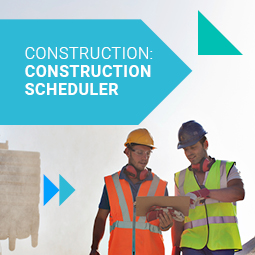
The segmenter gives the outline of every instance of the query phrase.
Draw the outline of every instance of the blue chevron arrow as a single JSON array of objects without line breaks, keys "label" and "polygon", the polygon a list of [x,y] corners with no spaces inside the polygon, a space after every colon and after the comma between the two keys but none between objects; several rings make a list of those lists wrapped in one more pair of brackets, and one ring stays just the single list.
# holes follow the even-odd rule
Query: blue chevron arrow
[{"label": "blue chevron arrow", "polygon": [[59,190],[44,174],[44,205],[56,194]]},{"label": "blue chevron arrow", "polygon": [[[9,84],[7,86],[0,85],[1,104],[8,104],[8,109],[1,111],[0,123],[12,125],[120,125],[138,125],[188,76],[191,70],[142,20],[84,20],[6,20],[0,19],[1,37],[9,40],[0,40],[1,57],[0,70],[0,78],[1,84]],[[56,59],[47,54],[43,61],[44,66],[52,65],[60,70],[62,65],[78,65],[76,77],[71,72],[64,78],[60,73],[55,77],[43,77],[35,74],[33,69],[27,69],[30,65],[37,66],[41,65],[41,58],[34,56],[35,52],[40,49],[39,45],[43,45],[45,49],[52,47],[52,54],[56,54]],[[85,60],[89,68],[95,65],[102,68],[108,64],[111,68],[105,75],[102,70],[99,77],[94,77],[91,72],[84,80],[82,66]],[[44,86],[40,86],[40,92],[36,92],[40,83],[46,82],[60,87],[52,100],[53,91],[46,95]],[[63,45],[69,49],[75,44],[77,53],[74,58],[70,49],[67,55],[67,59],[61,57],[61,50]],[[84,35],[81,31],[86,27],[86,44],[91,46],[88,54],[92,57],[86,58],[81,52],[84,47]],[[110,83],[117,85],[117,94],[110,95]],[[137,103],[122,108],[123,103],[131,99]],[[92,56],[92,52],[98,49],[100,53],[96,61]],[[92,84],[85,97],[86,82]],[[70,81],[76,86],[77,91],[73,94],[75,88],[71,90]],[[30,115],[21,114],[29,107]],[[15,59],[15,75],[13,75],[13,59]],[[19,106],[18,110],[15,104],[8,103],[15,100]],[[151,103],[145,104],[141,98],[145,98]],[[108,48],[105,58],[103,54],[104,48]],[[117,44],[119,48],[118,53],[114,49]],[[105,85],[99,92],[100,84]],[[82,89],[77,88],[82,81]],[[33,28],[33,34],[27,28]],[[117,64],[121,69],[113,68]],[[131,56],[127,57],[130,48]],[[37,96],[43,92],[45,96]],[[98,97],[93,93],[92,86]],[[73,112],[66,117],[67,112]],[[18,45],[16,37],[20,39]],[[125,66],[127,70],[127,76],[125,72]],[[137,67],[136,71],[131,67]],[[25,76],[24,72],[25,68],[27,72]],[[30,75],[34,75],[31,81]],[[88,112],[83,109],[90,109]],[[140,70],[145,68],[145,72]],[[66,85],[62,87],[61,83]]]},{"label": "blue chevron arrow", "polygon": [[59,196],[59,205],[61,205],[75,190],[60,174],[59,176],[59,191],[60,189]]}]

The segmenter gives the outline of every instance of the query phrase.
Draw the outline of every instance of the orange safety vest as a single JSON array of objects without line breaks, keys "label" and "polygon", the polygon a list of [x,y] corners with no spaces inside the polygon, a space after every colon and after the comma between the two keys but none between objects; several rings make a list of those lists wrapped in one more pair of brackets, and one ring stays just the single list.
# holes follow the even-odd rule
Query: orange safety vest
[{"label": "orange safety vest", "polygon": [[[164,255],[164,248],[163,239],[161,231],[158,226],[160,224],[158,219],[148,223],[145,216],[141,216],[139,217],[135,215],[135,210],[131,188],[129,183],[124,179],[119,179],[120,171],[112,175],[105,177],[105,182],[108,194],[110,206],[110,235],[108,253],[110,255]],[[137,196],[164,196],[167,182],[161,180],[159,177],[152,173],[153,176],[153,180],[147,180],[143,181],[139,189]]]}]

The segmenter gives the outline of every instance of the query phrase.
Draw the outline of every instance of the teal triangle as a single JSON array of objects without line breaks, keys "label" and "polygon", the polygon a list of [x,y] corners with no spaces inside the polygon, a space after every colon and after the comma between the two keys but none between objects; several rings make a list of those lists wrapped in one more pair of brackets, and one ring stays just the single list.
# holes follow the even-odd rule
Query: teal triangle
[{"label": "teal triangle", "polygon": [[205,18],[205,16],[198,11],[198,55],[242,55],[242,53],[236,49],[230,41],[216,28],[215,27],[212,23]]},{"label": "teal triangle", "polygon": [[75,190],[60,174],[59,176],[59,188],[60,192],[59,197],[59,205],[61,205]]},{"label": "teal triangle", "polygon": [[45,205],[59,190],[44,174],[44,204],[42,205]]}]

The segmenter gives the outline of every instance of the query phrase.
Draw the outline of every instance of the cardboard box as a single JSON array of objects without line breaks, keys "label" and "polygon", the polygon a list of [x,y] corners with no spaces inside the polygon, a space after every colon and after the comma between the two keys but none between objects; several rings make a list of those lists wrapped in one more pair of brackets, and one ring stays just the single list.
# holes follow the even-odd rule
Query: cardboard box
[{"label": "cardboard box", "polygon": [[145,216],[151,206],[170,206],[180,211],[186,216],[188,216],[189,212],[190,198],[186,196],[141,196],[136,198],[136,215],[139,216]]}]

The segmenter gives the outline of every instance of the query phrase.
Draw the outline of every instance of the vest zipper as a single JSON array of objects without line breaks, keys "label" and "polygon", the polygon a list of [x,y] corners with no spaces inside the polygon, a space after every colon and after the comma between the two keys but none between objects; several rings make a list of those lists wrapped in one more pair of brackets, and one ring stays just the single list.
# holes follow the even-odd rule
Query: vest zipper
[{"label": "vest zipper", "polygon": [[135,240],[136,236],[135,234],[136,218],[136,208],[134,203],[133,210],[133,221],[132,228],[133,226],[132,231],[132,255],[136,254],[135,253],[135,244],[136,246]]},{"label": "vest zipper", "polygon": [[204,203],[203,201],[204,205],[206,214],[207,226],[208,232],[207,236],[207,240],[205,246],[207,246],[209,239],[209,222],[207,210],[206,203],[204,199]]},{"label": "vest zipper", "polygon": [[[133,196],[133,202],[134,200],[135,202],[133,204],[133,216],[132,231],[132,255],[135,255],[136,253],[136,248],[135,250],[136,243],[136,198],[135,200]],[[141,184],[138,190],[137,195],[139,194],[139,191],[141,187],[142,183]],[[132,191],[131,190],[132,197],[133,195]]]},{"label": "vest zipper", "polygon": [[[208,232],[207,235],[207,239],[206,243],[204,247],[207,246],[209,239],[209,222],[207,210],[206,203],[206,199],[202,200],[199,202],[204,204],[204,206],[206,215],[207,227]],[[197,177],[194,172],[193,170],[193,172],[194,176],[197,183],[200,189],[205,188],[205,187],[204,185],[200,185],[198,181]]]}]

